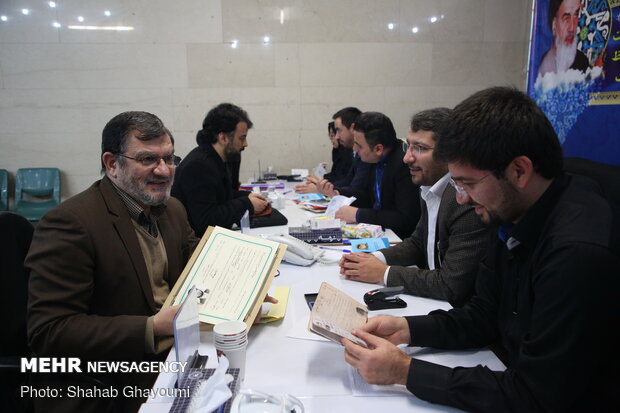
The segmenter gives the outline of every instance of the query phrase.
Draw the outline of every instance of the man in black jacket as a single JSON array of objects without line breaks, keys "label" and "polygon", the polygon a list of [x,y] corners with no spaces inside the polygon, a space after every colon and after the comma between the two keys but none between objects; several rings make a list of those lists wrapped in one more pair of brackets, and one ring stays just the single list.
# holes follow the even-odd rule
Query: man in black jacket
[{"label": "man in black jacket", "polygon": [[[431,402],[449,405],[468,411],[491,412],[552,412],[614,411],[618,405],[618,366],[616,329],[620,322],[620,301],[616,298],[620,287],[619,217],[610,203],[585,183],[562,173],[562,151],[553,127],[543,113],[527,95],[512,88],[490,88],[473,95],[455,107],[450,121],[442,128],[434,156],[448,164],[459,203],[470,203],[483,222],[499,225],[480,264],[476,282],[476,294],[463,307],[412,317],[375,317],[354,334],[369,343],[369,350],[344,339],[345,359],[371,383],[402,383],[416,396]],[[484,366],[451,368],[408,357],[394,345],[402,343],[448,349],[467,349],[489,345],[499,339],[508,355],[506,371],[492,371]]]},{"label": "man in black jacket", "polygon": [[249,211],[250,215],[264,211],[268,205],[267,200],[261,195],[238,190],[239,180],[240,153],[248,146],[247,137],[248,130],[254,126],[246,112],[238,106],[228,103],[222,103],[209,111],[203,122],[202,129],[197,133],[196,140],[199,145],[188,154],[177,168],[171,195],[180,200],[185,207],[191,225],[197,236],[202,236],[208,227],[217,225],[228,228],[239,221],[245,212]]},{"label": "man in black jacket", "polygon": [[333,182],[345,177],[348,173],[351,167],[353,153],[352,149],[342,145],[338,139],[334,121],[328,123],[328,131],[330,142],[332,145],[332,167],[330,172],[325,174],[322,178]]},{"label": "man in black jacket", "polygon": [[336,213],[335,217],[350,223],[367,223],[380,225],[391,229],[401,238],[408,237],[413,231],[420,217],[419,188],[412,182],[407,165],[403,162],[404,152],[402,142],[398,140],[391,120],[382,113],[374,112],[364,112],[356,119],[353,132],[354,140],[353,148],[359,155],[362,161],[372,165],[366,179],[367,183],[362,190],[347,190],[340,188],[337,193],[347,196],[355,196],[357,200],[353,205],[341,207]]}]

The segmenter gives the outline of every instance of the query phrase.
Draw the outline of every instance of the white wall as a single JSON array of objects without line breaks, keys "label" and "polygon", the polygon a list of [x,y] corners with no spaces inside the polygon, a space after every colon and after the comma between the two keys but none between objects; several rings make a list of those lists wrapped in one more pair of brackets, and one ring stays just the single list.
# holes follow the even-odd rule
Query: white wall
[{"label": "white wall", "polygon": [[[195,135],[208,109],[225,100],[246,108],[255,125],[249,136],[249,147],[243,154],[241,180],[253,174],[259,158],[263,167],[271,163],[281,174],[295,167],[311,167],[331,156],[325,127],[334,112],[345,105],[384,112],[392,119],[400,137],[405,138],[409,117],[416,111],[437,106],[452,106],[476,90],[493,85],[513,85],[524,89],[530,20],[531,0],[83,0],[58,0],[54,10],[43,1],[1,0],[0,13],[9,19],[0,23],[0,167],[14,173],[19,167],[56,166],[62,170],[63,198],[79,193],[99,177],[100,133],[107,120],[125,110],[145,110],[157,114],[175,134],[177,153],[183,157],[195,144]],[[69,24],[134,26],[132,31],[89,31],[68,29]],[[31,13],[25,17],[19,10],[30,6]],[[271,36],[271,44],[261,43],[264,35]],[[52,27],[53,20],[62,23],[61,29]],[[284,24],[280,24],[280,9],[284,9]],[[235,50],[230,46],[233,40],[240,42]],[[86,17],[82,24],[76,21],[78,15]],[[110,18],[103,15],[105,9],[112,11]],[[410,32],[413,26],[420,28],[417,34]],[[435,24],[428,20],[433,16],[439,17]],[[395,30],[386,28],[391,21]]]}]

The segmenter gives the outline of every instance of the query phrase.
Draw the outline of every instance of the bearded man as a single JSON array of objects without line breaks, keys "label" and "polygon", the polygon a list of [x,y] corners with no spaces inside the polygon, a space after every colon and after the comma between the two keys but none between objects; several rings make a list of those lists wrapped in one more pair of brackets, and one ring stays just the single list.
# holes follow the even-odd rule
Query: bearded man
[{"label": "bearded man", "polygon": [[231,103],[222,103],[210,110],[203,121],[202,129],[197,132],[196,139],[198,146],[189,153],[177,168],[176,177],[172,190],[172,196],[178,198],[185,206],[190,224],[197,236],[202,236],[208,227],[217,225],[229,229],[234,223],[238,223],[247,210],[251,215],[263,212],[269,204],[262,195],[238,190],[239,182],[240,153],[248,146],[247,137],[248,131],[253,125],[246,111]]},{"label": "bearded man", "polygon": [[542,76],[549,72],[558,73],[564,72],[570,69],[585,72],[589,66],[589,62],[586,56],[577,47],[578,21],[580,10],[582,6],[579,0],[551,0],[549,4],[548,17],[548,22],[553,34],[554,39],[551,47],[543,56],[539,70],[539,76]]},{"label": "bearded man", "polygon": [[[172,342],[172,321],[178,310],[178,306],[162,308],[164,302],[186,264],[198,241],[188,223],[184,208],[177,200],[170,198],[170,191],[179,159],[175,154],[172,135],[159,118],[147,112],[123,112],[109,121],[102,132],[101,159],[103,178],[84,191],[72,197],[44,215],[37,226],[25,265],[30,271],[27,329],[30,349],[36,357],[78,357],[84,366],[89,361],[164,361]],[[34,397],[35,412],[108,412],[105,397],[89,397],[83,392],[71,397]],[[32,387],[58,389],[60,395],[67,395],[68,386],[83,386],[92,390],[94,383],[75,376],[32,374],[31,383]],[[117,391],[128,385],[148,390],[156,378],[156,373],[99,374],[95,377]],[[119,397],[113,399],[118,411],[135,413],[144,400],[139,397]]]}]

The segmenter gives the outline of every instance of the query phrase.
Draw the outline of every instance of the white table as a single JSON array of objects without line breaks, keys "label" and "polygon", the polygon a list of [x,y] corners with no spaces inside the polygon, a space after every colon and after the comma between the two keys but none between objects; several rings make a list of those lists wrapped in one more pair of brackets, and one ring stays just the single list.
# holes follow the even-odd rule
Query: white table
[{"label": "white table", "polygon": [[[353,396],[349,378],[348,366],[344,360],[343,348],[335,343],[319,340],[309,340],[289,337],[307,326],[309,311],[303,294],[317,292],[322,281],[326,281],[363,303],[363,294],[377,286],[346,280],[339,275],[337,265],[328,265],[316,263],[309,267],[300,267],[282,263],[280,267],[280,275],[274,279],[272,286],[291,286],[286,316],[281,321],[253,326],[249,334],[245,379],[241,388],[250,388],[273,394],[290,393],[303,401],[306,412],[348,412],[355,413],[383,411],[398,412],[406,411],[413,412],[453,412],[458,410],[444,406],[430,404],[412,395],[403,395],[383,397],[359,397]],[[504,366],[491,351],[486,349],[474,351],[441,351],[417,348],[415,357],[452,367],[485,365],[494,370],[504,370]],[[395,315],[421,315],[435,309],[450,309],[448,302],[404,295],[408,308],[371,312],[371,316],[383,313]],[[299,207],[289,200],[283,212],[289,220],[289,225],[295,226],[314,214]],[[209,356],[208,367],[215,367],[217,358],[212,344],[212,332],[202,332],[200,352]],[[147,400],[139,412],[167,412],[173,400],[163,398],[156,398]],[[170,387],[176,378],[173,374],[160,374],[154,388]],[[250,229],[252,235],[287,232],[286,227]],[[389,237],[395,240],[393,232]]]}]

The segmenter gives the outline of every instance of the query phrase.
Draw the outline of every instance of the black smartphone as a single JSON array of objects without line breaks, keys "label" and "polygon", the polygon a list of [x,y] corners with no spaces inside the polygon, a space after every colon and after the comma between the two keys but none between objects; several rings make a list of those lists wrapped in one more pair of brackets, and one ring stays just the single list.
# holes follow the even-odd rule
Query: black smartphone
[{"label": "black smartphone", "polygon": [[304,294],[306,301],[311,311],[316,299],[318,294],[316,293],[306,293],[308,294]]}]

